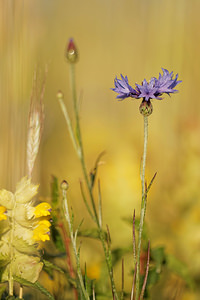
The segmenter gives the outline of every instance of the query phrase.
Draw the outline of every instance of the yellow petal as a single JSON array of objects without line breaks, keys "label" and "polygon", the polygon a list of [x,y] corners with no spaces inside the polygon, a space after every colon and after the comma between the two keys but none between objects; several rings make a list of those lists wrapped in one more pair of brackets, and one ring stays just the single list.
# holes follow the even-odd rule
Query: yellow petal
[{"label": "yellow petal", "polygon": [[51,223],[47,220],[41,220],[43,221],[39,221],[37,227],[34,229],[33,234],[33,239],[36,241],[41,241],[39,240],[43,241],[50,240],[49,233],[50,235],[50,231],[49,227],[51,226]]},{"label": "yellow petal", "polygon": [[50,215],[51,209],[51,208],[50,204],[46,202],[43,202],[41,203],[35,207],[34,214],[35,218],[40,218],[38,217],[46,216]]},{"label": "yellow petal", "polygon": [[7,219],[7,215],[6,217],[5,213],[7,209],[3,206],[0,206],[0,222],[2,220],[6,220]]}]

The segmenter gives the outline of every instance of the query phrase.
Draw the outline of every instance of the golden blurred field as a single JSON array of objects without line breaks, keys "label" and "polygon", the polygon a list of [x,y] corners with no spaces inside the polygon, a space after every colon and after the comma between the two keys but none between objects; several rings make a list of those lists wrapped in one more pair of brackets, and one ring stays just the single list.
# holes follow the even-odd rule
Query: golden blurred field
[{"label": "golden blurred field", "polygon": [[[76,67],[77,89],[81,99],[81,121],[87,166],[91,169],[99,153],[105,149],[104,163],[100,168],[99,176],[101,180],[103,200],[103,214],[104,224],[109,224],[113,246],[128,245],[131,239],[131,229],[122,221],[122,217],[131,217],[134,207],[139,215],[141,190],[139,172],[143,146],[143,121],[138,109],[141,100],[125,100],[120,102],[115,99],[116,95],[111,90],[115,76],[121,73],[128,76],[130,84],[157,76],[163,67],[178,74],[182,83],[178,85],[179,92],[161,101],[153,100],[154,113],[149,117],[149,137],[147,163],[147,180],[149,181],[157,170],[158,174],[149,196],[147,211],[147,223],[152,246],[165,245],[168,252],[173,254],[187,264],[192,277],[198,282],[200,277],[200,106],[198,91],[200,80],[199,70],[200,60],[200,21],[199,16],[200,0],[104,0],[98,1],[40,0],[0,0],[0,7],[0,80],[1,106],[0,129],[1,136],[0,151],[0,188],[14,189],[16,182],[26,174],[26,142],[27,124],[33,74],[36,66],[44,73],[45,64],[48,64],[48,71],[45,96],[45,124],[40,151],[34,174],[34,182],[40,182],[40,196],[49,196],[51,175],[57,176],[61,182],[65,178],[70,184],[69,192],[70,202],[76,214],[76,223],[84,216],[85,223],[90,221],[84,206],[79,189],[79,180],[82,176],[80,166],[72,147],[64,120],[56,96],[58,89],[63,91],[67,105],[72,114],[71,94],[69,83],[69,68],[64,56],[64,52],[68,39],[73,37],[79,51],[79,61]],[[197,300],[200,296],[200,289],[188,290],[182,286],[181,293],[177,296],[172,296],[170,288],[176,285],[176,279],[170,278],[163,288],[162,300],[168,299]],[[82,246],[82,261],[93,261],[94,265],[99,263],[101,252],[98,246],[85,240]],[[155,291],[154,300],[162,298]],[[129,282],[125,288],[129,288]]]}]

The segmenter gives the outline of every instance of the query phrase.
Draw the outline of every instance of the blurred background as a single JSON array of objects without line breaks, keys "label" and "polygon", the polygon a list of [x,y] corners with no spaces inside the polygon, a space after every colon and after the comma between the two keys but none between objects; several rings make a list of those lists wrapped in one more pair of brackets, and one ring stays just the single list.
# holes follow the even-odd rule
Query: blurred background
[{"label": "blurred background", "polygon": [[[49,197],[51,175],[57,176],[60,182],[65,178],[69,183],[69,201],[76,215],[75,222],[79,222],[84,217],[85,227],[90,221],[82,200],[79,187],[79,180],[82,176],[81,169],[70,140],[64,118],[56,98],[57,90],[63,90],[66,104],[73,118],[71,94],[69,80],[69,67],[64,56],[64,52],[69,38],[73,37],[79,52],[79,61],[76,66],[77,91],[81,101],[81,125],[88,172],[92,169],[99,152],[106,150],[99,172],[101,182],[103,202],[103,224],[109,224],[113,247],[131,244],[131,228],[121,219],[132,216],[135,207],[137,216],[140,210],[141,187],[139,174],[143,145],[143,119],[139,112],[140,100],[127,99],[121,102],[115,99],[116,95],[111,89],[114,85],[114,76],[127,75],[131,85],[158,75],[162,67],[179,74],[182,83],[178,85],[179,93],[165,97],[163,101],[152,100],[154,111],[149,118],[149,136],[146,177],[149,182],[154,173],[158,173],[149,195],[146,219],[152,247],[165,244],[166,251],[177,257],[187,265],[190,274],[196,283],[196,289],[190,289],[179,279],[170,276],[165,283],[154,292],[152,299],[199,299],[200,293],[198,286],[200,275],[200,118],[200,102],[198,98],[200,57],[199,53],[200,41],[199,20],[200,0],[128,0],[120,1],[112,0],[90,1],[46,0],[22,1],[0,0],[0,7],[0,101],[1,105],[0,130],[1,135],[0,152],[0,187],[15,191],[15,184],[26,174],[26,142],[28,115],[34,69],[39,68],[42,78],[47,63],[48,70],[44,100],[45,106],[45,125],[39,154],[33,176],[34,182],[40,182],[40,196]],[[100,264],[102,252],[98,244],[85,240],[82,246],[82,261],[94,268]],[[182,291],[173,297],[171,288],[178,285]],[[124,289],[130,290],[130,284],[128,279]],[[124,263],[130,265],[129,260]]]}]

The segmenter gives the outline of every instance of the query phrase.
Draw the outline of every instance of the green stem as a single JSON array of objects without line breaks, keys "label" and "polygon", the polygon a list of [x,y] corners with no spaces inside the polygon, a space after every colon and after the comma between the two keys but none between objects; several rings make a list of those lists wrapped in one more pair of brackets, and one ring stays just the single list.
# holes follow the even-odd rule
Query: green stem
[{"label": "green stem", "polygon": [[143,152],[141,180],[142,184],[142,194],[141,211],[140,215],[139,234],[138,239],[137,256],[137,260],[136,279],[136,296],[135,300],[137,300],[139,299],[140,291],[140,255],[141,251],[142,235],[143,231],[144,223],[146,208],[147,196],[145,192],[145,173],[146,161],[147,151],[148,131],[148,116],[144,116],[144,147]]},{"label": "green stem", "polygon": [[10,251],[10,258],[9,275],[9,295],[12,296],[13,296],[13,289],[14,283],[13,276],[12,263],[14,259],[14,250],[13,246],[14,234],[15,224],[15,220],[14,218],[15,214],[16,202],[15,202],[10,219],[11,230],[10,231],[10,247],[9,245]]},{"label": "green stem", "polygon": [[103,234],[103,233],[97,212],[96,208],[92,189],[87,172],[84,155],[82,139],[80,126],[79,113],[76,91],[75,76],[75,66],[74,64],[70,64],[70,73],[71,85],[73,100],[74,108],[76,123],[76,131],[77,139],[79,146],[77,153],[80,160],[83,172],[84,177],[89,194],[94,214],[95,221],[97,225],[98,226],[100,239],[103,247],[105,257],[111,284],[113,293],[115,298],[115,300],[119,300],[117,293],[114,281],[112,264],[111,255],[107,249]]},{"label": "green stem", "polygon": [[77,273],[79,281],[80,287],[81,285],[81,290],[85,299],[88,300],[90,300],[90,298],[84,286],[83,278],[82,276],[80,264],[79,255],[77,251],[76,244],[76,236],[74,236],[72,223],[71,222],[68,208],[67,199],[67,194],[65,189],[62,189],[63,193],[63,199],[65,211],[65,217],[67,221],[69,229],[72,245],[74,253],[74,254],[76,261],[77,269]]},{"label": "green stem", "polygon": [[78,107],[76,91],[75,76],[75,66],[74,64],[70,64],[70,73],[71,85],[73,100],[74,108],[76,123],[76,131],[77,139],[79,144],[79,148],[77,152],[78,156],[80,160],[84,176],[88,189],[92,205],[95,216],[96,222],[99,227],[99,221],[96,209],[95,203],[90,185],[89,179],[87,173],[84,156],[83,146],[81,132],[80,128],[79,111]]}]

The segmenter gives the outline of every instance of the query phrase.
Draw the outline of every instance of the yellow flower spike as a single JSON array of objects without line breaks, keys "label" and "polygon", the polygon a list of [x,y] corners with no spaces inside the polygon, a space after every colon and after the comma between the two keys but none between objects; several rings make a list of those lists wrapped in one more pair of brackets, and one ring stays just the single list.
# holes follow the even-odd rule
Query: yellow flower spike
[{"label": "yellow flower spike", "polygon": [[51,225],[51,223],[47,220],[42,220],[40,221],[39,221],[37,226],[33,231],[33,239],[36,241],[43,241],[43,242],[47,240],[50,240],[49,233],[50,235],[50,229],[49,229]]},{"label": "yellow flower spike", "polygon": [[50,215],[52,209],[50,204],[46,202],[43,202],[41,203],[35,207],[34,211],[34,215],[36,219],[37,218]]},{"label": "yellow flower spike", "polygon": [[7,215],[6,217],[5,213],[7,210],[4,206],[0,206],[0,222],[2,220],[6,220],[7,219]]}]

